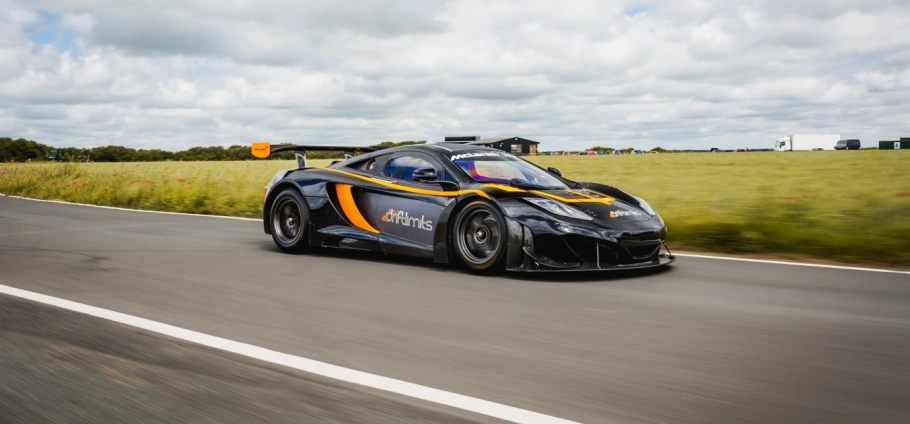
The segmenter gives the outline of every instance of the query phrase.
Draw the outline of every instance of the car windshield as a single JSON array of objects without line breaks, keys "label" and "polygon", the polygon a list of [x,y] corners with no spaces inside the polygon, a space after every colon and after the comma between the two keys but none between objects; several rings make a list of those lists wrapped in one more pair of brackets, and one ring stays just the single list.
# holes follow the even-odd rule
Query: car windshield
[{"label": "car windshield", "polygon": [[454,163],[475,181],[480,182],[510,185],[514,179],[519,183],[538,186],[545,188],[563,189],[568,188],[564,183],[547,172],[525,161],[510,155],[479,156],[455,159]]}]

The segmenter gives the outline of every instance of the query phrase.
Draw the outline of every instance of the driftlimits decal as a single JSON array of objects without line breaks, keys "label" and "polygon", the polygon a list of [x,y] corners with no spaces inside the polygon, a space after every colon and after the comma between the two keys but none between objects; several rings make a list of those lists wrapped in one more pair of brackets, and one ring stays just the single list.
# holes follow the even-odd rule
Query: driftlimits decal
[{"label": "driftlimits decal", "polygon": [[614,210],[609,213],[610,218],[614,218],[626,216],[642,216],[643,214],[639,212],[635,211],[625,210]]},{"label": "driftlimits decal", "polygon": [[406,211],[397,211],[393,209],[390,209],[382,216],[381,221],[416,228],[427,231],[433,231],[433,221],[425,219],[425,216],[421,216],[420,218],[410,217]]}]

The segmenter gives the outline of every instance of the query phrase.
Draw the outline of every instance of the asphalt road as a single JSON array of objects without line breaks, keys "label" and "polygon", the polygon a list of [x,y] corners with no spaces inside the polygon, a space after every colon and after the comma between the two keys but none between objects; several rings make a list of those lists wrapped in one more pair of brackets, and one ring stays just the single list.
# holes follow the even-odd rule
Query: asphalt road
[{"label": "asphalt road", "polygon": [[0,400],[0,423],[200,423],[245,423],[358,422],[384,423],[391,422],[468,423],[480,420],[489,421],[482,416],[322,378],[188,343],[70,311],[8,297],[0,297]]},{"label": "asphalt road", "polygon": [[[0,197],[0,284],[76,301],[316,360],[577,421],[621,423],[910,422],[910,275],[891,274],[683,257],[665,271],[558,277],[478,277],[450,267],[406,259],[331,253],[292,255],[279,253],[258,222],[122,211]],[[317,421],[363,421],[486,420],[486,418],[298,373],[282,373],[288,380],[269,384],[280,369],[202,350],[176,367],[148,368],[147,373],[199,373],[214,377],[198,383],[219,396],[207,404],[211,414],[262,395],[273,399],[273,408]],[[70,395],[104,376],[45,372],[60,358],[47,343],[87,343],[109,333],[99,322],[66,326],[67,341],[56,336],[45,311],[36,317],[31,304],[0,303],[1,319],[0,346],[7,346],[24,332],[7,328],[12,321],[33,330],[21,349],[0,348],[2,368],[28,363],[20,378],[0,378],[0,413],[17,414],[10,406]],[[134,334],[105,339],[117,352],[141,352],[156,339],[117,325],[116,331]],[[254,395],[243,389],[222,390],[237,366],[246,378],[264,382]],[[322,402],[308,399],[301,407],[287,391],[297,392],[301,399],[331,397],[333,406],[313,416],[307,407]],[[9,401],[14,384],[43,386]],[[134,411],[137,417],[159,416],[151,409]],[[99,367],[90,355],[79,358],[88,367]],[[16,359],[31,348],[36,352],[32,359]],[[193,411],[195,402],[173,404]],[[175,396],[152,381],[150,388]],[[262,394],[271,385],[278,395]],[[173,355],[173,347],[157,346]]]}]

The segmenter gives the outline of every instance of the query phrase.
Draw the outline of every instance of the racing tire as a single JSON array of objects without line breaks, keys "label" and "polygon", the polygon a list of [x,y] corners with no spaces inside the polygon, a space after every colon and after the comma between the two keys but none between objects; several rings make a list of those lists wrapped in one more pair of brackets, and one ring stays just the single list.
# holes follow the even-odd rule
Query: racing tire
[{"label": "racing tire", "polygon": [[476,200],[463,207],[456,217],[452,235],[452,244],[455,255],[470,270],[476,272],[493,272],[501,269],[504,261],[508,235],[505,219],[499,209],[489,202],[482,200]]},{"label": "racing tire", "polygon": [[272,204],[269,215],[271,234],[276,245],[283,251],[287,253],[302,253],[309,247],[309,238],[306,232],[309,225],[309,213],[304,199],[300,192],[293,188],[287,188],[278,194]]}]

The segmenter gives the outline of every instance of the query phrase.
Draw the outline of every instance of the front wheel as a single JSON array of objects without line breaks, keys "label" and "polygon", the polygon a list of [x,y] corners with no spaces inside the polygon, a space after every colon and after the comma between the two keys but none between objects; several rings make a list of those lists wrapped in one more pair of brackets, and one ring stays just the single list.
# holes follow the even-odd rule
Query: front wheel
[{"label": "front wheel", "polygon": [[273,203],[270,212],[271,234],[275,243],[282,251],[290,253],[298,253],[308,248],[308,238],[305,234],[309,224],[307,206],[302,196],[296,189],[288,188],[278,194]]},{"label": "front wheel", "polygon": [[507,231],[504,219],[497,207],[487,201],[477,200],[464,207],[456,217],[452,239],[454,250],[459,259],[465,266],[474,271],[491,271],[497,269],[502,262],[506,247]]}]

